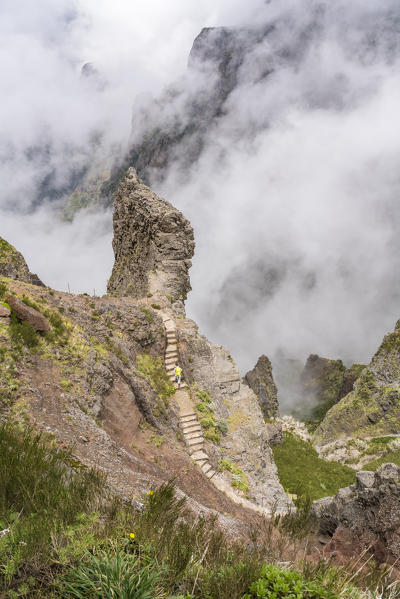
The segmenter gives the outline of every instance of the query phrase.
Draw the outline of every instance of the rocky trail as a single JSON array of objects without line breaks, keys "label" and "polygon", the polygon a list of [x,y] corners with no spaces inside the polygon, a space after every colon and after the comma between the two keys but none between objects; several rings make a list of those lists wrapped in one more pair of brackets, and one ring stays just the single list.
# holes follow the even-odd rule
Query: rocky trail
[{"label": "rocky trail", "polygon": [[[270,511],[264,507],[259,506],[244,498],[235,493],[228,483],[218,475],[216,471],[210,463],[209,458],[204,447],[204,438],[201,424],[196,413],[190,393],[189,389],[186,383],[182,382],[180,386],[176,391],[174,397],[179,407],[179,420],[187,448],[190,456],[205,475],[214,485],[218,489],[224,493],[235,503],[262,514],[269,515]],[[167,313],[161,313],[162,318],[166,332],[167,338],[167,345],[165,353],[165,363],[170,381],[175,382],[174,368],[179,362],[179,356],[175,322]]]}]

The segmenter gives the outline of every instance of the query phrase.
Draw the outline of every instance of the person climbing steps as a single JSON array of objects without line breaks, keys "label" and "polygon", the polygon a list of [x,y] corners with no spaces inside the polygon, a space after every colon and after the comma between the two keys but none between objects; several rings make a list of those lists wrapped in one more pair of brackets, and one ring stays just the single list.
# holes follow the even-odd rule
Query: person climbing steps
[{"label": "person climbing steps", "polygon": [[182,369],[180,368],[178,364],[176,364],[175,367],[175,375],[178,388],[180,388],[181,383]]}]

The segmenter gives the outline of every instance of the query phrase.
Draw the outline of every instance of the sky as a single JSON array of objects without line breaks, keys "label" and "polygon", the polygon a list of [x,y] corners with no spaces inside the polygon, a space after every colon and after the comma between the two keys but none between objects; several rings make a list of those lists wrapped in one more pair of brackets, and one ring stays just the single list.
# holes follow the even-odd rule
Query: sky
[{"label": "sky", "polygon": [[[215,342],[228,345],[243,372],[252,366],[262,352],[274,359],[280,355],[305,361],[309,353],[363,363],[370,359],[385,332],[392,329],[400,313],[398,196],[399,192],[400,120],[398,109],[400,98],[398,11],[395,0],[318,1],[314,0],[185,1],[71,0],[44,0],[33,4],[28,0],[1,0],[0,11],[0,234],[22,251],[32,271],[56,289],[103,294],[113,264],[111,211],[98,208],[81,212],[71,224],[60,219],[58,202],[46,197],[45,186],[38,203],[37,186],[50,169],[59,188],[90,159],[100,170],[107,159],[124,154],[131,134],[132,108],[159,96],[166,86],[179,81],[189,95],[198,83],[187,75],[187,58],[194,39],[203,27],[220,25],[242,27],[275,22],[274,32],[250,51],[239,73],[239,84],[226,103],[224,116],[208,131],[204,151],[183,180],[174,164],[163,181],[154,188],[184,212],[195,228],[196,250],[191,276],[193,290],[187,304],[188,313]],[[179,107],[172,105],[162,115],[165,125]],[[90,62],[96,74],[83,78],[82,66]],[[266,63],[273,73],[265,80],[260,75]]]}]

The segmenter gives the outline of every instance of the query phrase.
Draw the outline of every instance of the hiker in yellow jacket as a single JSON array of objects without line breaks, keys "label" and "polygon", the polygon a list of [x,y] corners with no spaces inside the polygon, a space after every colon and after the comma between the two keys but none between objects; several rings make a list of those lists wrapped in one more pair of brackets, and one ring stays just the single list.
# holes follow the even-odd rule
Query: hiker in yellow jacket
[{"label": "hiker in yellow jacket", "polygon": [[180,365],[176,365],[175,368],[175,373],[176,381],[178,385],[178,389],[179,388],[181,383],[182,369],[178,366]]}]

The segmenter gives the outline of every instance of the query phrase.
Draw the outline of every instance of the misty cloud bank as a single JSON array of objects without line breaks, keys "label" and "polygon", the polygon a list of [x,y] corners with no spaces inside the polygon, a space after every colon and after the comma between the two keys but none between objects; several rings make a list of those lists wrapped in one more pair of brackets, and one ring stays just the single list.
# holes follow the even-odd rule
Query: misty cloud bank
[{"label": "misty cloud bank", "polygon": [[[398,196],[400,143],[398,107],[400,99],[399,55],[399,8],[395,2],[356,2],[306,2],[290,3],[272,3],[264,10],[272,29],[260,42],[249,48],[238,73],[238,84],[225,103],[223,115],[214,120],[207,133],[202,153],[189,174],[181,172],[179,156],[159,188],[191,218],[196,230],[197,248],[191,277],[194,290],[188,301],[188,310],[215,341],[228,345],[244,370],[252,366],[262,352],[270,356],[277,367],[278,356],[305,360],[309,353],[358,362],[368,362],[385,332],[392,329],[400,313]],[[182,146],[182,161],[189,150]],[[272,19],[272,5],[278,10]]]},{"label": "misty cloud bank", "polygon": [[[209,92],[217,81],[214,72],[203,63],[186,72],[187,57],[193,40],[204,25],[235,25],[243,52],[235,85],[217,117],[206,125],[199,156],[190,168],[185,160],[192,148],[183,142],[163,179],[153,172],[154,188],[186,213],[196,230],[196,252],[191,277],[193,289],[186,310],[212,339],[229,347],[244,372],[253,365],[262,352],[270,356],[277,368],[284,357],[305,360],[309,352],[360,363],[368,360],[384,335],[400,316],[399,248],[400,64],[399,38],[400,8],[395,0],[312,1],[294,0],[243,3],[207,2],[196,5],[176,0],[166,7],[161,2],[131,3],[120,0],[112,6],[94,0],[41,2],[40,9],[22,1],[25,11],[9,0],[0,7],[0,63],[5,66],[0,117],[2,132],[0,139],[0,233],[24,252],[31,269],[50,285],[66,290],[67,280],[73,291],[103,291],[112,264],[110,211],[105,208],[80,213],[72,224],[59,222],[57,211],[65,182],[94,162],[100,172],[113,159],[123,155],[130,142],[131,109],[134,102],[133,139],[138,140],[147,127],[185,127],[193,117],[193,99]],[[175,91],[166,102],[152,103],[152,98],[163,98],[162,89],[173,82]],[[81,77],[81,67],[91,61],[100,75]],[[150,116],[143,122],[143,104]]]}]

